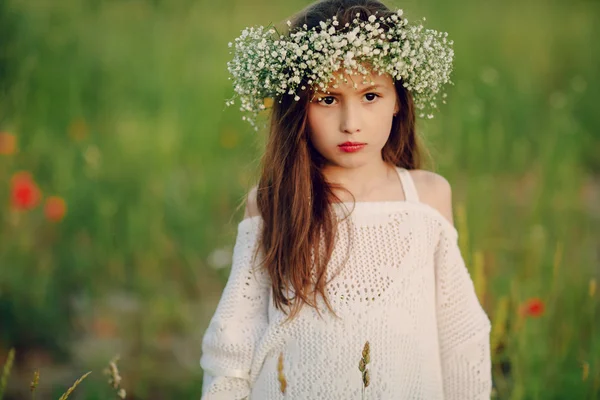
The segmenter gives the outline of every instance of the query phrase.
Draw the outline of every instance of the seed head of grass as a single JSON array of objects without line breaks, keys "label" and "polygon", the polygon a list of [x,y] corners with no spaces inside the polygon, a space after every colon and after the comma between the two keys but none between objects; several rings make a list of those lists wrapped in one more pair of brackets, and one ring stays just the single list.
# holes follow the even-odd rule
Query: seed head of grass
[{"label": "seed head of grass", "polygon": [[278,368],[278,379],[280,383],[280,389],[282,393],[285,393],[287,385],[287,382],[285,376],[283,372],[283,353],[281,352],[279,356],[277,370]]},{"label": "seed head of grass", "polygon": [[126,390],[120,387],[122,379],[119,372],[117,365],[119,359],[118,355],[110,361],[108,367],[104,370],[104,374],[108,376],[108,382],[111,387],[116,390],[117,396],[121,399],[125,399],[126,395]]},{"label": "seed head of grass", "polygon": [[359,369],[362,374],[363,390],[363,399],[364,397],[364,389],[368,387],[370,383],[370,377],[369,370],[366,368],[370,361],[370,346],[368,341],[366,341],[363,348],[362,353],[362,357],[359,362]]},{"label": "seed head of grass", "polygon": [[363,373],[363,383],[365,388],[369,386],[370,382],[370,376],[369,371],[367,368]]},{"label": "seed head of grass", "polygon": [[109,383],[113,389],[118,389],[122,379],[119,372],[117,365],[118,359],[119,361],[119,356],[117,356],[112,360],[110,361],[108,367],[104,371],[105,375],[108,375],[109,379]]},{"label": "seed head of grass", "polygon": [[0,379],[0,400],[2,400],[4,393],[4,391],[7,385],[8,377],[12,368],[15,356],[15,352],[14,348],[11,348],[8,353],[8,356],[3,368],[2,375]]},{"label": "seed head of grass", "polygon": [[366,367],[366,364],[364,359],[362,357],[359,362],[359,370],[362,372],[364,372]]},{"label": "seed head of grass", "polygon": [[[364,346],[362,354],[363,358],[367,358],[369,356],[370,350],[370,345],[368,341],[366,341]],[[368,364],[368,361],[367,362]]]},{"label": "seed head of grass", "polygon": [[66,400],[80,383],[90,374],[91,374],[91,371],[88,372],[82,376],[77,380],[75,382],[60,398],[59,400]]},{"label": "seed head of grass", "polygon": [[32,394],[32,399],[36,398],[35,397],[35,391],[39,383],[39,379],[40,375],[39,370],[35,370],[33,375],[33,379],[30,386],[30,390]]}]

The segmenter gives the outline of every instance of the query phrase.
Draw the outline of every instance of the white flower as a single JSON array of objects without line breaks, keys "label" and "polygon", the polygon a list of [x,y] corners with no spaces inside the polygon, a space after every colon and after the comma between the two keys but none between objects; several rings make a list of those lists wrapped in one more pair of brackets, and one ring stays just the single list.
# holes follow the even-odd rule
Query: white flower
[{"label": "white flower", "polygon": [[210,266],[214,269],[221,269],[226,267],[230,265],[232,256],[232,252],[230,247],[219,248],[214,250],[208,257],[207,261]]},{"label": "white flower", "polygon": [[346,34],[346,37],[349,43],[351,43],[356,39],[357,33],[356,31],[351,31]]}]

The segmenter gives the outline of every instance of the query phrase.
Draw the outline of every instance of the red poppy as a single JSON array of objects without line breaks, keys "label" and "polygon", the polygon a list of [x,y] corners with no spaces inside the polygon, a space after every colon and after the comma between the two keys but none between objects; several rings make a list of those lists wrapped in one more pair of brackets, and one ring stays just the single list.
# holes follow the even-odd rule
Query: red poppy
[{"label": "red poppy", "polygon": [[539,298],[531,298],[524,302],[521,306],[520,310],[523,315],[533,317],[538,317],[544,314],[545,309],[545,305],[543,301]]},{"label": "red poppy", "polygon": [[31,174],[27,172],[19,172],[14,174],[11,181],[11,202],[13,207],[20,210],[28,210],[37,206],[41,198],[41,192],[31,176]]},{"label": "red poppy", "polygon": [[56,196],[51,196],[46,199],[44,210],[45,215],[47,219],[54,222],[58,222],[63,219],[66,213],[66,204],[65,200],[60,197]]}]

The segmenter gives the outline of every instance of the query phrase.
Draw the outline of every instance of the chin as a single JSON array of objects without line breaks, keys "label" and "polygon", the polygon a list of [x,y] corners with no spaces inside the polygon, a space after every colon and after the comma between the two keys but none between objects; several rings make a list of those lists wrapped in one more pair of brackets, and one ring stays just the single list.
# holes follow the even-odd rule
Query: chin
[{"label": "chin", "polygon": [[339,166],[339,167],[351,169],[358,168],[369,164],[369,159],[363,156],[356,154],[354,154],[349,157],[337,157],[334,159],[332,164]]}]

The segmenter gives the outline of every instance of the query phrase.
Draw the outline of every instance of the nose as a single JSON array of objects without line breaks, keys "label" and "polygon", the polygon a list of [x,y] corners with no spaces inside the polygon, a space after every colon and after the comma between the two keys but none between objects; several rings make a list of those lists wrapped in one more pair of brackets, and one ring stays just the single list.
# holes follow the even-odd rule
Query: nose
[{"label": "nose", "polygon": [[360,110],[360,104],[354,101],[350,100],[344,102],[341,107],[342,111],[340,114],[340,128],[342,132],[349,134],[360,132],[362,125],[362,118]]}]

